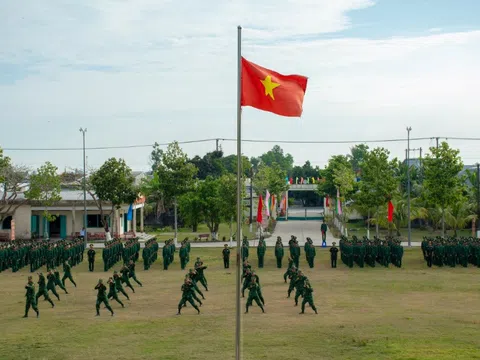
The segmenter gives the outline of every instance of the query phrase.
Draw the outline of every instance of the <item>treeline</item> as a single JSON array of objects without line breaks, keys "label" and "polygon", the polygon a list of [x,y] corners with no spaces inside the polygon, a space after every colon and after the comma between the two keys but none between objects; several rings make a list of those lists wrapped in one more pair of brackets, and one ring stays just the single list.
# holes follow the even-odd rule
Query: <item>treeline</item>
[{"label": "treeline", "polygon": [[[318,184],[318,193],[331,198],[330,205],[337,210],[337,193],[341,204],[341,214],[337,215],[343,222],[347,221],[349,215],[354,209],[365,217],[368,225],[374,225],[378,236],[379,227],[401,236],[400,229],[408,225],[408,171],[410,175],[410,220],[424,227],[429,227],[433,232],[441,228],[442,236],[449,227],[456,236],[457,231],[471,224],[473,229],[477,220],[478,181],[476,172],[465,169],[457,149],[451,149],[446,141],[438,147],[431,147],[425,158],[414,161],[407,165],[405,161],[390,158],[389,150],[382,148],[369,149],[365,144],[353,147],[350,154],[332,156],[325,169],[321,170],[323,181]],[[393,222],[387,220],[387,210],[389,201],[394,205]]]}]

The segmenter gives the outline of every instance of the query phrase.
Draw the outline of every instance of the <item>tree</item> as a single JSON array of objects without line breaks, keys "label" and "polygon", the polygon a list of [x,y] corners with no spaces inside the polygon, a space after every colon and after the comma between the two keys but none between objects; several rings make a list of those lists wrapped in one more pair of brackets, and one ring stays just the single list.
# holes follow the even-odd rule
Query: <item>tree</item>
[{"label": "tree", "polygon": [[0,224],[6,216],[13,215],[18,207],[25,203],[28,199],[19,199],[18,196],[22,183],[26,182],[28,175],[28,169],[25,167],[12,164],[9,157],[3,157],[2,150],[0,147],[0,183],[2,187],[0,190]]},{"label": "tree", "polygon": [[159,152],[159,159],[158,166],[156,170],[158,177],[159,186],[166,206],[172,205],[176,197],[186,193],[191,189],[194,183],[194,176],[197,174],[198,170],[193,164],[189,162],[187,156],[178,145],[178,141],[168,145],[167,150]]},{"label": "tree", "polygon": [[447,142],[443,142],[438,148],[434,147],[430,147],[430,154],[427,154],[423,162],[424,181],[423,182],[424,196],[429,204],[440,207],[442,214],[441,225],[442,223],[442,236],[445,236],[445,212],[448,207],[453,205],[462,198],[462,193],[464,180],[459,177],[459,173],[463,168],[463,164],[459,156],[459,150],[450,148]]},{"label": "tree", "polygon": [[152,178],[142,178],[140,186],[140,192],[145,195],[146,201],[154,214],[157,221],[165,211],[163,191],[157,172],[154,172]]},{"label": "tree", "polygon": [[361,170],[361,163],[364,161],[365,157],[369,150],[369,147],[365,144],[358,144],[349,149],[351,153],[347,156],[351,164],[352,168],[355,173],[356,174],[360,174]]},{"label": "tree", "polygon": [[269,151],[261,155],[260,159],[263,164],[267,166],[272,166],[276,164],[284,171],[289,174],[292,168],[294,160],[292,154],[284,154],[283,150],[280,146],[276,145]]},{"label": "tree", "polygon": [[188,192],[180,196],[178,202],[180,213],[183,219],[188,226],[192,227],[192,232],[197,232],[198,224],[202,221],[203,217],[202,210],[202,200],[198,191],[197,192],[198,182],[193,190]]},{"label": "tree", "polygon": [[[222,158],[223,167],[224,167],[226,173],[237,174],[237,155],[232,154],[232,155],[227,156]],[[253,166],[248,157],[244,156],[242,156],[242,163],[243,175],[249,177]]]},{"label": "tree", "polygon": [[225,171],[223,161],[223,151],[219,150],[220,151],[213,151],[208,153],[201,158],[200,156],[196,156],[188,162],[193,164],[198,170],[196,178],[203,180],[208,176],[212,176],[216,178],[220,177]]},{"label": "tree", "polygon": [[[397,190],[398,184],[395,178],[396,159],[389,160],[389,151],[383,148],[376,148],[371,151],[366,153],[363,161],[360,165],[362,172],[362,178],[359,184],[359,194],[356,195],[356,200],[361,201],[366,208],[375,210],[375,218],[378,219],[381,207],[386,207],[389,200],[393,198],[394,192]],[[378,237],[379,231],[379,222],[377,219],[376,224],[376,234]]]},{"label": "tree", "polygon": [[[230,231],[230,239],[232,239],[233,231],[232,226],[234,221],[237,217],[237,179],[235,175],[231,174],[224,174],[219,180],[219,196],[221,200],[221,204],[220,211],[222,220],[229,223]],[[242,186],[242,190],[241,199],[245,198],[245,186]],[[243,179],[242,180],[242,184],[244,184]]]},{"label": "tree", "polygon": [[[333,181],[335,186],[338,190],[340,195],[340,204],[344,203],[350,198],[346,197],[351,194],[354,188],[355,180],[355,175],[350,164],[340,163],[333,170]],[[344,223],[348,221],[348,212],[343,212],[343,218],[342,220]],[[341,209],[344,209],[343,205]]]},{"label": "tree", "polygon": [[465,198],[459,198],[456,202],[452,204],[446,209],[445,214],[445,221],[450,227],[454,232],[454,236],[457,236],[457,230],[464,229],[469,222],[476,218],[475,210],[475,206],[471,203],[467,202]]},{"label": "tree", "polygon": [[[58,168],[49,162],[47,162],[39,168],[38,168],[36,172],[30,176],[30,187],[25,193],[25,197],[30,200],[38,202],[44,209],[43,215],[46,221],[50,222],[54,221],[56,217],[50,214],[47,208],[54,205],[56,203],[61,200],[61,180],[59,175],[57,174]],[[48,238],[47,227],[45,226],[45,232],[44,237]]]},{"label": "tree", "polygon": [[159,165],[161,162],[161,157],[163,153],[162,149],[160,149],[160,146],[156,141],[154,145],[153,144],[153,149],[150,156],[150,160],[152,171],[154,172],[158,169]]},{"label": "tree", "polygon": [[222,219],[221,215],[223,199],[220,198],[220,180],[209,176],[205,180],[200,182],[198,186],[197,191],[201,200],[200,203],[201,211],[205,219],[207,226],[212,234],[212,238],[216,240],[216,235],[218,231],[219,225]]},{"label": "tree", "polygon": [[258,172],[255,177],[253,182],[253,186],[257,194],[264,194],[267,190],[278,198],[284,191],[288,190],[289,186],[285,180],[287,172],[281,168],[279,164],[275,163],[269,166],[265,164],[261,163],[259,166]]},{"label": "tree", "polygon": [[90,180],[95,201],[100,211],[102,225],[105,226],[103,203],[107,202],[111,204],[109,215],[112,220],[112,228],[114,233],[118,231],[115,222],[115,210],[119,209],[122,204],[132,204],[137,198],[138,192],[134,185],[134,179],[132,172],[123,159],[110,158],[96,171],[91,175]]},{"label": "tree", "polygon": [[[350,163],[347,156],[341,155],[335,155],[330,158],[327,166],[320,173],[322,180],[318,185],[317,192],[322,196],[336,197],[337,191],[337,187],[335,183],[335,169],[350,166]],[[348,194],[343,194],[346,196]]]}]

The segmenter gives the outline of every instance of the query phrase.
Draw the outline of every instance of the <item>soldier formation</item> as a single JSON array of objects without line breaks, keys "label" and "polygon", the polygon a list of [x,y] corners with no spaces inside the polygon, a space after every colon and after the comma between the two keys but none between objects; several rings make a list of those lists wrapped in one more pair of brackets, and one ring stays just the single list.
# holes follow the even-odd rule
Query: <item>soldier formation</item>
[{"label": "soldier formation", "polygon": [[480,268],[480,239],[471,237],[462,237],[458,238],[454,237],[449,237],[445,238],[439,237],[424,237],[421,246],[424,259],[427,263],[428,267],[435,265],[439,267],[446,266],[455,267],[457,264],[467,268],[469,263]]},{"label": "soldier formation", "polygon": [[344,236],[340,237],[340,249],[342,262],[349,267],[352,268],[355,262],[360,267],[364,267],[365,263],[371,267],[375,267],[377,262],[381,265],[387,267],[392,264],[398,267],[402,267],[402,260],[404,251],[400,239],[392,237],[386,237],[383,241],[375,236],[373,240],[369,240],[365,235],[362,240],[354,236],[350,239]]},{"label": "soldier formation", "polygon": [[79,238],[70,240],[61,240],[54,242],[46,240],[42,241],[32,240],[27,241],[23,240],[12,241],[7,244],[0,245],[0,272],[10,269],[15,272],[29,265],[31,273],[46,265],[48,270],[60,266],[65,260],[69,259],[71,266],[75,266],[83,261],[83,254],[85,247],[85,241]]},{"label": "soldier formation", "polygon": [[142,252],[142,256],[144,265],[144,270],[148,270],[152,264],[156,261],[158,257],[158,253],[159,245],[155,238],[153,238],[145,242],[145,246]]}]

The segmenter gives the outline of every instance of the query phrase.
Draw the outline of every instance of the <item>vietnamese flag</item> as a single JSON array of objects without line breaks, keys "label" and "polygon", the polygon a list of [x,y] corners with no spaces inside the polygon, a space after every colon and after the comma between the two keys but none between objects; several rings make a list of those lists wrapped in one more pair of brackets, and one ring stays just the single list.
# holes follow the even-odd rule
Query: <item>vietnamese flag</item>
[{"label": "vietnamese flag", "polygon": [[389,201],[388,204],[388,222],[392,222],[393,221],[393,217],[394,207],[391,201]]},{"label": "vietnamese flag", "polygon": [[250,106],[262,110],[274,113],[278,115],[290,117],[300,117],[303,111],[303,101],[308,81],[307,77],[299,75],[283,75],[271,70],[267,69],[248,61],[242,57],[241,82],[241,106]]},{"label": "vietnamese flag", "polygon": [[262,195],[260,194],[258,203],[257,214],[257,223],[262,223],[263,219],[262,212],[263,208],[263,204]]}]

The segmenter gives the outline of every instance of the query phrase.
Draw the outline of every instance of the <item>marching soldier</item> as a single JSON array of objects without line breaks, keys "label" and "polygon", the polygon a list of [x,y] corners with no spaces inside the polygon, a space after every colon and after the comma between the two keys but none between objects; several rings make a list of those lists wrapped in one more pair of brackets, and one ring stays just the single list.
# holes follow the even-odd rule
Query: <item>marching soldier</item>
[{"label": "marching soldier", "polygon": [[47,301],[51,304],[52,308],[55,306],[53,302],[50,298],[47,291],[46,286],[46,281],[44,276],[43,273],[39,273],[38,276],[39,276],[38,281],[39,288],[35,299],[36,304],[38,304],[38,301],[39,297],[43,295],[45,300]]},{"label": "marching soldier", "polygon": [[263,314],[265,311],[262,303],[259,297],[259,286],[256,282],[256,278],[253,278],[248,288],[249,290],[249,295],[247,299],[246,306],[246,312],[244,313],[248,313],[248,310],[251,305],[252,307],[253,301],[255,301],[257,305],[261,308]]},{"label": "marching soldier", "polygon": [[118,298],[117,289],[115,283],[115,282],[111,276],[108,280],[109,290],[107,297],[109,300],[113,298],[118,303],[124,308],[124,305],[122,301]]},{"label": "marching soldier", "polygon": [[313,289],[309,281],[306,281],[304,285],[303,299],[301,307],[301,311],[300,314],[304,314],[305,308],[305,304],[306,306],[307,302],[317,315],[318,313],[313,301]]},{"label": "marching soldier", "polygon": [[111,312],[111,316],[115,315],[108,301],[108,298],[106,292],[106,287],[103,283],[103,279],[99,279],[98,283],[94,289],[98,291],[97,295],[96,308],[96,316],[100,316],[100,305],[103,303],[107,309]]},{"label": "marching soldier", "polygon": [[36,298],[35,293],[35,286],[31,276],[29,276],[28,279],[27,285],[25,286],[26,292],[26,296],[25,294],[26,299],[25,312],[24,318],[27,318],[30,307],[32,307],[35,312],[36,312],[37,316],[38,319],[39,315],[39,310],[38,310]]}]

